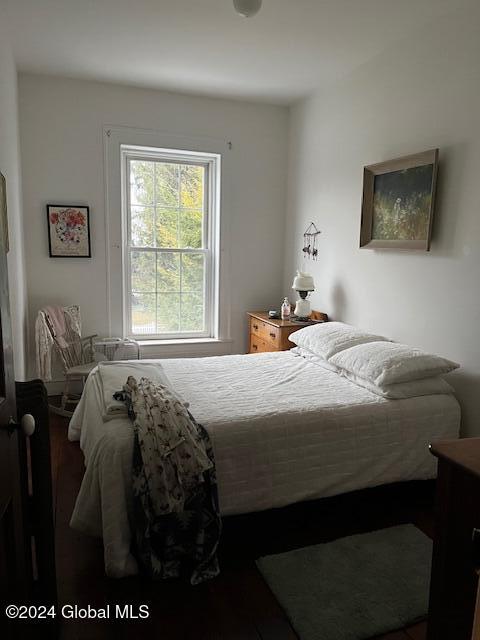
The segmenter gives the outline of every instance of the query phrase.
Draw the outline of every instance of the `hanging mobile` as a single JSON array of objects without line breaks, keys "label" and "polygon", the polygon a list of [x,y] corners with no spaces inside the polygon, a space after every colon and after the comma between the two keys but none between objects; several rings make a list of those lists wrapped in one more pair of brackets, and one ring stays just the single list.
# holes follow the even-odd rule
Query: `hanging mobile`
[{"label": "hanging mobile", "polygon": [[304,239],[303,253],[315,260],[318,259],[317,238],[320,233],[321,233],[312,221],[305,231],[303,235]]}]

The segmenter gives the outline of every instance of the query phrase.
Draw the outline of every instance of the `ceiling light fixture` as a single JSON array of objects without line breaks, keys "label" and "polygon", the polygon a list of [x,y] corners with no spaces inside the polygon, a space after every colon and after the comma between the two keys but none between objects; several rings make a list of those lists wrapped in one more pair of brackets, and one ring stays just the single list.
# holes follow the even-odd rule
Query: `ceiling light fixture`
[{"label": "ceiling light fixture", "polygon": [[249,17],[253,16],[258,13],[262,5],[262,0],[233,0],[233,4],[237,13],[243,17]]}]

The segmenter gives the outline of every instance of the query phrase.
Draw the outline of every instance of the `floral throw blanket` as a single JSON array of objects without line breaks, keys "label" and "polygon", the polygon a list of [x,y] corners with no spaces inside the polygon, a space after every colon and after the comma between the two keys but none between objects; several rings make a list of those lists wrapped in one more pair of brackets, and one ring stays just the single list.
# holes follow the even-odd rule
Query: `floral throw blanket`
[{"label": "floral throw blanket", "polygon": [[218,575],[219,571],[217,552],[221,528],[213,451],[208,434],[171,390],[165,386],[141,377],[139,382],[133,377],[129,377],[122,394],[134,426],[133,481],[136,555],[143,571],[153,578],[168,578],[188,576],[193,585]]}]

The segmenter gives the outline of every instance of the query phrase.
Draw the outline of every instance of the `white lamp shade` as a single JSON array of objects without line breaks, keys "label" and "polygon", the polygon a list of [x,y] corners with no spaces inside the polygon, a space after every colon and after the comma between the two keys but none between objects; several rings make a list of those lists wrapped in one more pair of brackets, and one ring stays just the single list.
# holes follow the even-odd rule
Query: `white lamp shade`
[{"label": "white lamp shade", "polygon": [[244,17],[250,17],[256,14],[260,9],[262,5],[262,0],[233,0],[234,7],[238,14]]},{"label": "white lamp shade", "polygon": [[293,282],[292,289],[299,291],[314,291],[315,287],[314,286],[314,282],[313,278],[310,274],[303,272],[297,271],[296,275]]}]

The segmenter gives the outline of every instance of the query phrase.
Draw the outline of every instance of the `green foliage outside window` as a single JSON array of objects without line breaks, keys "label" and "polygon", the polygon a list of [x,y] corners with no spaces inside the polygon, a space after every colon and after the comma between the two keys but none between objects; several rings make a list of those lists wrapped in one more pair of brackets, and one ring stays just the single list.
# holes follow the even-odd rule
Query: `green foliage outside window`
[{"label": "green foliage outside window", "polygon": [[203,252],[190,252],[183,253],[169,252],[168,249],[203,249],[205,167],[201,166],[156,161],[130,160],[130,220],[132,315],[132,330],[134,334],[149,334],[189,332],[199,332],[204,330],[204,298],[205,256]]}]

